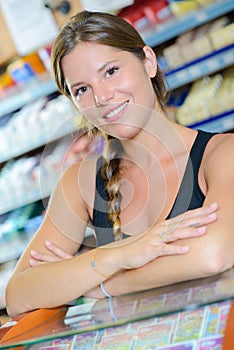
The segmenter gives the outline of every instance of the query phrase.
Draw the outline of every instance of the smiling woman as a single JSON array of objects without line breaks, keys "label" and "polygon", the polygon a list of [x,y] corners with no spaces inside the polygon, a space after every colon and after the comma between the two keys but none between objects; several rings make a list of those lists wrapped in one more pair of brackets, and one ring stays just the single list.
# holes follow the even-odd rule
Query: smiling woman
[{"label": "smiling woman", "polygon": [[[216,134],[193,130],[179,125],[168,119],[165,111],[166,93],[164,78],[158,66],[154,51],[146,45],[136,30],[128,23],[119,17],[103,13],[83,11],[72,18],[62,29],[53,46],[52,55],[53,76],[61,93],[71,99],[84,118],[84,131],[92,144],[93,138],[101,136],[105,140],[102,154],[97,155],[87,152],[86,156],[63,173],[51,197],[44,221],[38,230],[19,261],[7,286],[6,299],[9,314],[14,315],[40,307],[54,307],[68,302],[82,295],[98,298],[137,291],[218,273],[233,266],[234,254],[234,243],[233,232],[234,162],[232,154],[234,139],[232,134]],[[86,227],[91,224],[95,232],[96,247],[77,254],[83,242]]]}]

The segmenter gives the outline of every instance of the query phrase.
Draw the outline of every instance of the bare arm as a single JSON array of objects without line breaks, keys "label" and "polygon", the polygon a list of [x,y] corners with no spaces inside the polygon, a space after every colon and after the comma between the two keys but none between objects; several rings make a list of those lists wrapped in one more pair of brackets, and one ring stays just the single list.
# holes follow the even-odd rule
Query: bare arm
[{"label": "bare arm", "polygon": [[[73,255],[78,249],[83,239],[84,232],[88,216],[79,194],[77,180],[77,168],[74,166],[65,173],[62,179],[58,184],[51,198],[48,208],[47,214],[42,224],[18,262],[14,272],[8,284],[6,291],[6,300],[9,310],[9,314],[14,314],[27,311],[35,307],[33,305],[47,305],[51,297],[50,293],[55,293],[58,286],[56,284],[57,278],[56,274],[57,266],[54,271],[49,271],[50,267],[46,268],[42,267],[34,270],[30,267],[31,251],[37,251],[46,252],[47,250],[45,243],[48,240],[52,240],[64,248],[68,253]],[[57,270],[61,272],[61,279],[66,279],[63,275],[60,266]],[[75,234],[78,236],[76,241],[71,239]],[[50,277],[50,281],[46,279],[47,273]],[[65,296],[65,300],[69,299],[69,295]],[[76,209],[77,205],[79,208],[79,214]],[[58,304],[55,297],[53,302]]]},{"label": "bare arm", "polygon": [[[64,175],[52,195],[47,215],[42,225],[20,259],[6,289],[6,299],[8,314],[14,316],[37,308],[48,307],[53,307],[64,304],[86,293],[121,270],[138,268],[162,255],[187,253],[188,247],[164,244],[158,232],[164,229],[164,223],[152,232],[145,232],[126,239],[73,257],[82,242],[86,225],[88,220],[88,212],[77,181],[77,169],[74,165]],[[30,263],[32,251],[36,251],[47,255],[52,259],[53,253],[48,250],[45,244],[48,239],[66,251],[65,259],[48,263],[42,263],[36,266]],[[200,235],[204,233],[196,230],[189,232],[181,225],[169,239],[169,241],[175,241],[181,238]]]},{"label": "bare arm", "polygon": [[[210,206],[190,211],[173,219],[161,222],[152,227],[144,233],[110,244],[105,248],[110,248],[115,247],[115,254],[116,252],[116,247],[120,248],[125,251],[123,260],[128,260],[129,262],[127,266],[125,265],[126,271],[134,268],[136,272],[142,270],[137,268],[144,265],[150,265],[149,261],[152,261],[152,253],[155,254],[154,252],[150,252],[152,248],[151,244],[157,236],[158,252],[157,256],[185,253],[189,252],[189,247],[181,244],[181,246],[170,244],[181,238],[202,236],[206,232],[207,226],[216,220],[217,203]],[[59,261],[73,257],[56,244],[50,242],[50,244],[46,244],[48,249],[54,255],[48,255],[48,253],[36,252],[32,253],[33,262],[32,266],[37,266],[46,263]],[[85,295],[91,297],[98,298],[103,296],[99,287],[85,292]],[[164,231],[169,226],[174,228],[162,236],[161,238],[160,233]],[[115,280],[117,273],[108,280],[105,282]],[[121,270],[118,276],[125,275],[124,270]],[[138,255],[135,253],[136,249],[136,245],[138,245]],[[150,254],[151,258],[148,260],[147,255]],[[120,262],[121,260],[117,254],[117,258]],[[200,223],[198,227],[197,226],[198,221]]]},{"label": "bare arm", "polygon": [[161,257],[136,270],[124,271],[116,275],[105,283],[105,287],[108,292],[113,295],[117,295],[145,289],[157,287],[186,280],[209,276],[223,271],[233,266],[234,262],[234,158],[233,154],[234,146],[234,135],[227,135],[212,149],[206,161],[204,168],[204,177],[207,184],[207,192],[204,206],[214,202],[218,202],[217,220],[207,226],[207,230],[206,234],[196,239],[190,238],[183,241],[183,244],[189,245],[190,249],[189,253],[185,255]]}]

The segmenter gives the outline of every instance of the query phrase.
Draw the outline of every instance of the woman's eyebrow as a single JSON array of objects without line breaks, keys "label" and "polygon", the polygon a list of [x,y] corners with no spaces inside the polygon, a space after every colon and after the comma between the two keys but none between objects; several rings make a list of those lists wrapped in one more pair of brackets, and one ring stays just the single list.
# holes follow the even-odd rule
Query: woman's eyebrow
[{"label": "woman's eyebrow", "polygon": [[87,83],[83,82],[76,82],[72,84],[70,85],[71,84],[67,84],[71,86],[70,87],[71,89],[77,86],[81,85],[85,85]]},{"label": "woman's eyebrow", "polygon": [[98,73],[103,72],[101,71],[105,70],[105,68],[111,64],[113,64],[119,61],[117,59],[115,60],[108,61],[104,64],[98,69]]}]

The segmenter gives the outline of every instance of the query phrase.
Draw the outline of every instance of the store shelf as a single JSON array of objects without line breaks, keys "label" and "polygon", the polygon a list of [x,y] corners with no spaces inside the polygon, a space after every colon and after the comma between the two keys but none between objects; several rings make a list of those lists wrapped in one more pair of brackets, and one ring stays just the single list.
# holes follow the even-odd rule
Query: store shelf
[{"label": "store shelf", "polygon": [[45,189],[43,189],[43,191],[39,188],[33,192],[29,192],[25,193],[25,196],[21,195],[23,196],[19,198],[12,198],[12,201],[7,202],[6,200],[1,206],[0,204],[0,215],[10,211],[14,210],[23,206],[40,200],[44,198],[49,197],[55,185],[56,181],[56,178],[55,181],[54,186],[48,187]]},{"label": "store shelf", "polygon": [[220,132],[220,133],[229,131],[234,129],[234,110],[227,112],[210,118],[206,120],[195,123],[188,126],[194,129],[201,129],[205,131],[212,132]]},{"label": "store shelf", "polygon": [[234,10],[234,0],[221,0],[210,4],[205,7],[195,11],[193,11],[186,15],[180,18],[174,18],[166,23],[160,25],[154,26],[141,33],[141,34],[147,45],[154,47],[159,44],[164,42],[196,27],[206,23],[212,20],[228,13]]},{"label": "store shelf", "polygon": [[55,84],[51,79],[47,78],[47,80],[45,81],[38,79],[36,79],[27,84],[21,91],[19,91],[11,96],[10,96],[5,99],[0,99],[0,117],[1,117],[16,110],[33,101],[41,97],[46,96],[53,93],[57,91],[57,88]]},{"label": "store shelf", "polygon": [[0,260],[0,264],[1,264],[15,260],[19,259],[20,256],[23,252],[28,243],[28,241],[26,242],[27,241],[23,242],[24,241],[20,242],[16,242],[17,243],[17,247],[14,243],[14,242],[11,242],[11,245],[8,246],[9,250],[3,254],[1,255]]},{"label": "store shelf", "polygon": [[78,130],[77,126],[74,121],[74,125],[70,125],[70,126],[66,125],[66,128],[60,129],[62,128],[59,128],[59,132],[55,133],[51,138],[51,135],[47,135],[43,134],[41,135],[40,139],[35,139],[33,143],[34,144],[27,144],[17,145],[17,149],[9,149],[9,153],[7,154],[0,154],[0,163],[2,163],[6,161],[14,158],[21,155],[47,144],[60,139]]},{"label": "store shelf", "polygon": [[216,51],[211,54],[201,58],[193,61],[187,64],[182,67],[175,69],[172,71],[165,73],[169,87],[169,90],[172,90],[176,88],[184,85],[200,78],[206,75],[208,75],[228,67],[234,63],[234,44],[233,44],[226,47]]}]

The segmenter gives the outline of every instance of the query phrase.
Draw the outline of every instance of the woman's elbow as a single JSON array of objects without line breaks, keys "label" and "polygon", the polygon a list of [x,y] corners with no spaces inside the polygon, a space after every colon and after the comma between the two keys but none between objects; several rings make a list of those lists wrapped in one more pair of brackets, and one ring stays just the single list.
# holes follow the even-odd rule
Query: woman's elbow
[{"label": "woman's elbow", "polygon": [[15,295],[16,287],[15,289],[11,280],[10,280],[7,285],[5,291],[6,309],[7,313],[10,317],[14,317],[20,314],[21,313],[23,313],[24,312],[20,310],[21,306],[21,303],[17,301],[17,296]]},{"label": "woman's elbow", "polygon": [[218,274],[223,272],[233,267],[234,255],[232,251],[230,251],[230,248],[225,247],[221,245],[215,244],[211,244],[210,246],[205,249],[201,252],[201,258],[202,268],[205,276],[210,276]]},{"label": "woman's elbow", "polygon": [[9,282],[5,290],[6,309],[7,313],[10,317],[15,317],[17,315],[17,311],[15,310],[15,306],[13,300],[15,298],[11,297],[12,292],[11,294],[11,288],[9,284]]}]

